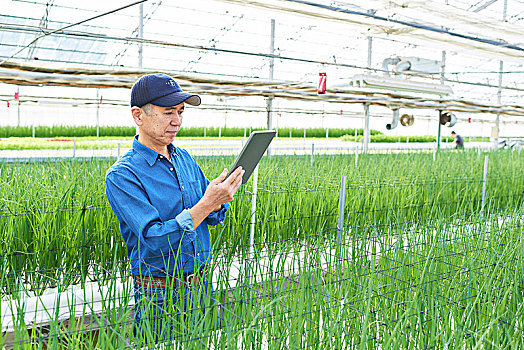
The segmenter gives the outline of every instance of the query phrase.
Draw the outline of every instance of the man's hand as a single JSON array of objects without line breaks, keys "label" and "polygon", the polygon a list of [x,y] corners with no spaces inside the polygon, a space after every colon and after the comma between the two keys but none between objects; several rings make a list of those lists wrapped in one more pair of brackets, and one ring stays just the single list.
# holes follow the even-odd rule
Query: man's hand
[{"label": "man's hand", "polygon": [[242,182],[242,178],[245,171],[239,166],[226,180],[228,170],[226,169],[215,179],[211,181],[207,188],[205,193],[203,199],[208,200],[215,204],[214,211],[220,210],[222,204],[232,201],[234,195],[240,186]]},{"label": "man's hand", "polygon": [[193,208],[189,209],[195,229],[212,211],[220,210],[222,204],[230,202],[233,200],[234,195],[242,183],[242,178],[245,171],[239,166],[226,180],[228,170],[226,169],[215,179],[211,181],[206,190],[203,197],[201,199]]}]

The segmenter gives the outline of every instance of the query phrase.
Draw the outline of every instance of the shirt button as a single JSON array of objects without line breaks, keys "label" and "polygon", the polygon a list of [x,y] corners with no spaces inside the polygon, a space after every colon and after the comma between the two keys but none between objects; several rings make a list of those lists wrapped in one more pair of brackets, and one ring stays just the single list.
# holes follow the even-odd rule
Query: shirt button
[{"label": "shirt button", "polygon": [[168,169],[171,171],[173,171],[173,168]]},{"label": "shirt button", "polygon": [[181,189],[184,189],[184,186],[181,186]]},{"label": "shirt button", "polygon": [[164,157],[161,155],[158,157],[162,159]]}]

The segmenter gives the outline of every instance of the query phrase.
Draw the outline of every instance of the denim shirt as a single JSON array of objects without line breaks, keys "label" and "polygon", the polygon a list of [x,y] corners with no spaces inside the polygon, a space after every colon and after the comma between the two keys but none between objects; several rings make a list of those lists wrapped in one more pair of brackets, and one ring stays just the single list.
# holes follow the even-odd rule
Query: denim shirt
[{"label": "denim shirt", "polygon": [[106,193],[110,204],[119,221],[121,234],[127,246],[127,251],[133,275],[159,276],[187,274],[203,268],[211,259],[208,225],[222,224],[229,204],[223,204],[219,212],[211,212],[208,216],[198,227],[194,228],[192,218],[188,210],[194,206],[202,197],[209,183],[200,167],[187,151],[169,144],[168,149],[172,161],[141,144],[136,135],[131,149],[106,172]]}]

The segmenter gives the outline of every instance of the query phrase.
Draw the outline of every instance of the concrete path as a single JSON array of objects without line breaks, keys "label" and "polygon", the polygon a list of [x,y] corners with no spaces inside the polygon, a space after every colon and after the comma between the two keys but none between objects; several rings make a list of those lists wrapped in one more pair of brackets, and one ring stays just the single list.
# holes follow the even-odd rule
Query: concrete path
[{"label": "concrete path", "polygon": [[[362,144],[348,141],[316,139],[280,140],[276,139],[271,143],[271,153],[277,155],[310,155],[313,151],[315,155],[324,154],[353,154],[357,151],[362,153]],[[8,162],[13,161],[26,161],[49,160],[73,158],[116,158],[126,153],[129,148],[118,148],[119,141],[115,141],[115,147],[106,149],[81,149],[43,150],[0,150],[0,161]],[[246,140],[182,140],[174,144],[188,150],[193,156],[233,156],[238,154]],[[435,143],[369,143],[369,151],[375,153],[423,151],[433,151],[436,147]],[[476,149],[480,148],[486,150],[492,148],[492,142],[472,142],[466,144],[466,149]],[[442,143],[440,148],[445,149],[454,148],[451,143]]]}]

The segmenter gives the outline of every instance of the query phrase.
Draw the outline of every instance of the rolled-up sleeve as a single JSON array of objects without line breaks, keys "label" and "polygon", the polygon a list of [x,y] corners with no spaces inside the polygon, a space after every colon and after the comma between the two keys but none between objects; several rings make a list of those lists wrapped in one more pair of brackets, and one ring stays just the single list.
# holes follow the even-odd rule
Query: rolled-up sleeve
[{"label": "rolled-up sleeve", "polygon": [[[155,251],[163,254],[167,254],[171,251],[177,251],[180,245],[189,244],[195,241],[196,234],[191,215],[187,209],[182,211],[173,219],[162,221],[158,211],[150,202],[146,193],[138,179],[131,174],[123,173],[119,171],[110,171],[106,177],[106,191],[107,197],[112,208],[120,222],[125,222],[129,229],[139,237],[140,243],[142,245],[152,252]],[[129,237],[123,237],[126,242]]]},{"label": "rolled-up sleeve", "polygon": [[[220,210],[211,212],[206,219],[206,223],[212,226],[219,225],[223,225],[225,218],[226,213],[230,206],[230,203],[223,203]],[[193,161],[200,177],[200,182],[202,185],[202,193],[205,193],[206,190],[210,183],[210,182],[203,172],[201,168],[193,158]]]},{"label": "rolled-up sleeve", "polygon": [[230,205],[229,203],[224,203],[226,204],[222,204],[222,208],[218,211],[214,211],[209,214],[206,220],[208,225],[213,225],[211,226],[218,225],[218,224],[223,225],[225,217],[226,211],[229,209]]}]

